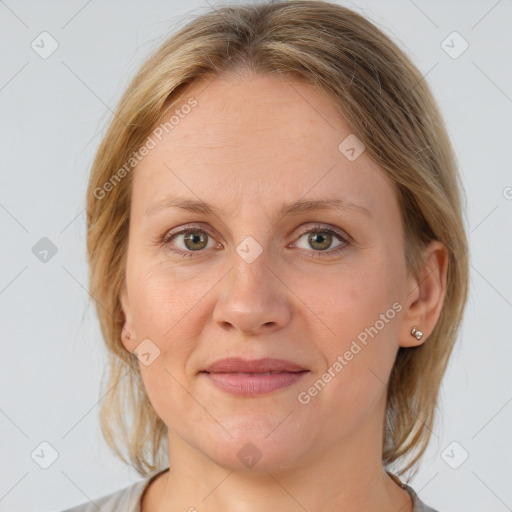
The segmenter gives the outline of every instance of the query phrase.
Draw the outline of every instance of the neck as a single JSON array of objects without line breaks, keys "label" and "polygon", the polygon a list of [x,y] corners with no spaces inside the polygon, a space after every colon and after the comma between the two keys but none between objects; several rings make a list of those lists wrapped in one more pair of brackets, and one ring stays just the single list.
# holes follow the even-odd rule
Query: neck
[{"label": "neck", "polygon": [[170,470],[159,477],[158,482],[146,496],[142,508],[143,512],[162,512],[172,510],[244,512],[279,509],[289,512],[303,512],[309,510],[328,512],[339,510],[346,512],[374,511],[385,512],[412,512],[412,503],[408,492],[400,487],[383,469],[381,460],[382,432],[374,418],[370,419],[349,438],[341,438],[335,443],[318,443],[314,452],[307,453],[291,463],[275,465],[270,469],[256,463],[251,469],[241,471],[234,467],[221,466],[171,431],[168,435]]}]

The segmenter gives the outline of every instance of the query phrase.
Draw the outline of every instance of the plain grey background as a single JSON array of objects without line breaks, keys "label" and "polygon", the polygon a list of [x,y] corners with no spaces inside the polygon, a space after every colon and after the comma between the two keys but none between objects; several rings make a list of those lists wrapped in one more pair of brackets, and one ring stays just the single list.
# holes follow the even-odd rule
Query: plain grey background
[{"label": "plain grey background", "polygon": [[[0,511],[57,511],[102,496],[140,480],[138,474],[115,459],[101,437],[98,420],[100,379],[106,359],[96,316],[87,291],[84,199],[90,164],[111,113],[126,85],[146,56],[191,16],[209,9],[207,2],[90,0],[32,2],[0,0],[0,130],[1,150],[0,215],[2,242],[0,268],[1,354],[0,393]],[[467,223],[471,247],[471,291],[462,333],[456,346],[442,388],[439,418],[418,476],[409,483],[426,503],[442,512],[512,510],[512,371],[511,315],[512,311],[511,231],[512,205],[511,141],[512,81],[510,58],[512,47],[512,4],[511,0],[451,1],[400,0],[383,2],[367,1],[341,2],[368,17],[405,48],[430,84],[442,110],[460,162],[468,200]],[[41,256],[41,240],[45,236],[56,248]],[[51,461],[51,448],[41,442],[49,443],[59,455],[46,470],[40,466]],[[53,44],[59,47],[50,55],[40,55],[51,50]]]}]

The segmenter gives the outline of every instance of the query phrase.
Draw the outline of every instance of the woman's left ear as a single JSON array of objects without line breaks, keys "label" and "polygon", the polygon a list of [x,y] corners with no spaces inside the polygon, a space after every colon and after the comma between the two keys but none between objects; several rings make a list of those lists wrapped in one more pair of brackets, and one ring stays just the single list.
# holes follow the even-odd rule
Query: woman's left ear
[{"label": "woman's left ear", "polygon": [[[433,240],[425,249],[423,255],[423,264],[416,275],[410,275],[404,314],[399,343],[403,347],[420,346],[431,334],[440,316],[446,292],[448,261],[448,251],[443,243]],[[417,336],[411,332],[414,328],[422,334]]]}]

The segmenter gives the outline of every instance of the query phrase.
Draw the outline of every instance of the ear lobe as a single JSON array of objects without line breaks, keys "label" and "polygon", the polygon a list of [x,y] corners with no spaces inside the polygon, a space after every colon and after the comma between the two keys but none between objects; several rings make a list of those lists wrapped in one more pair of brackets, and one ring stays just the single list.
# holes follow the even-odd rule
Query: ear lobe
[{"label": "ear lobe", "polygon": [[[400,346],[405,347],[418,346],[425,342],[434,329],[441,313],[446,293],[446,288],[448,264],[448,251],[443,243],[433,240],[426,248],[424,252],[424,263],[415,277],[411,276],[409,291],[407,296],[406,305],[400,337]],[[411,332],[414,327],[424,334],[419,341]]]}]

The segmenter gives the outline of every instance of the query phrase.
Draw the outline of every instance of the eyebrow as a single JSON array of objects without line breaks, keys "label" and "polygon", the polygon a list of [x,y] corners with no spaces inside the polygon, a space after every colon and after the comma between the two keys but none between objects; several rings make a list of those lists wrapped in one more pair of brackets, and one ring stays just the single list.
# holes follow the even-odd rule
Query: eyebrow
[{"label": "eyebrow", "polygon": [[[372,212],[363,206],[338,198],[331,198],[327,199],[306,200],[302,199],[292,203],[285,203],[278,214],[279,216],[294,215],[316,211],[325,211],[330,209],[351,211],[361,213],[369,217],[372,217]],[[191,212],[211,215],[220,216],[222,211],[210,204],[201,200],[191,199],[186,197],[175,195],[171,195],[158,202],[148,207],[146,211],[146,215],[150,215],[156,211],[168,208],[175,207]]]}]

